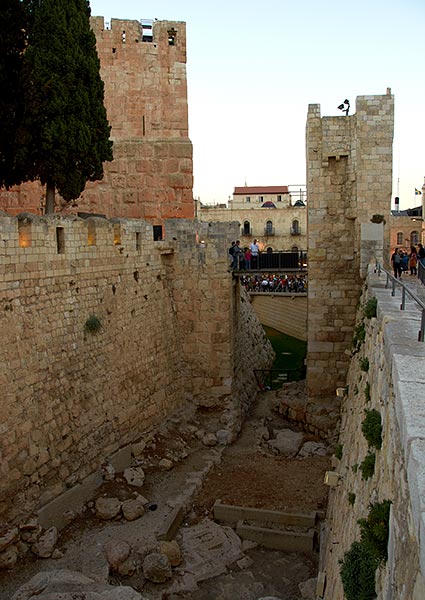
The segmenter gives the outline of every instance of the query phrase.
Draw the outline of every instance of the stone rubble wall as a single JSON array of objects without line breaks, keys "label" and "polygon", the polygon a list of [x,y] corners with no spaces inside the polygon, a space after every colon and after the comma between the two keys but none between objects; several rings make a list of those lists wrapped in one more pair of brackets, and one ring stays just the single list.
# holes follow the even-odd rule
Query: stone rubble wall
[{"label": "stone rubble wall", "polygon": [[[360,290],[369,260],[363,261],[360,257],[370,243],[374,246],[374,237],[363,225],[368,225],[375,214],[383,215],[388,223],[391,203],[392,181],[392,146],[394,123],[394,98],[388,88],[387,94],[380,96],[359,96],[356,100],[356,113],[349,116],[321,117],[319,105],[309,105],[306,129],[308,212],[307,222],[309,246],[308,252],[309,266],[307,380],[308,394],[318,402],[334,396],[336,388],[343,385],[350,362],[349,352]],[[383,230],[383,239],[380,243],[380,253],[387,254],[389,243],[388,224]]]},{"label": "stone rubble wall", "polygon": [[[0,328],[2,335],[0,354],[0,428],[1,450],[0,510],[1,520],[16,521],[45,504],[96,471],[107,457],[136,440],[179,408],[191,403],[220,407],[237,396],[238,390],[246,388],[253,397],[256,389],[253,372],[240,372],[236,357],[246,349],[237,347],[246,331],[246,341],[258,354],[261,367],[268,366],[271,351],[248,321],[248,309],[238,310],[233,303],[239,303],[228,268],[227,248],[234,235],[234,224],[223,224],[212,227],[180,219],[166,221],[167,239],[156,242],[152,241],[152,226],[143,220],[80,219],[76,217],[37,217],[33,215],[7,216],[0,214]],[[94,332],[87,331],[86,322],[92,315],[99,319],[102,328]]]},{"label": "stone rubble wall", "polygon": [[[423,371],[425,344],[417,341],[421,313],[410,300],[404,312],[400,312],[401,292],[392,297],[390,289],[384,289],[386,275],[377,276],[370,267],[366,290],[357,317],[357,323],[365,322],[366,328],[365,342],[352,358],[346,382],[347,394],[341,401],[341,421],[339,444],[343,447],[340,461],[333,457],[334,469],[340,476],[337,487],[330,489],[328,512],[321,551],[321,570],[326,572],[326,600],[343,597],[339,562],[355,540],[360,541],[358,519],[367,517],[369,504],[391,500],[390,527],[387,563],[376,573],[376,590],[378,600],[419,600],[425,597],[425,416],[424,412],[425,382]],[[383,427],[382,448],[376,451],[375,473],[369,480],[362,479],[360,466],[368,452],[368,445],[361,429],[366,410],[376,409],[380,413]],[[377,318],[365,319],[363,311],[367,299],[373,297],[378,299]],[[349,494],[355,494],[354,506],[349,504]],[[369,361],[369,370],[364,370],[365,358]]]}]

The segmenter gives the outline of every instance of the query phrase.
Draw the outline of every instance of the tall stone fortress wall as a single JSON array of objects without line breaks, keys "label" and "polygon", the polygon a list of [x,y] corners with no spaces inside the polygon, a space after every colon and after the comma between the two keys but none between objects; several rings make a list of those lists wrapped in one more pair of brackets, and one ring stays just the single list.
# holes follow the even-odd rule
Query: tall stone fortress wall
[{"label": "tall stone fortress wall", "polygon": [[0,434],[1,444],[0,519],[12,521],[39,508],[97,471],[106,457],[135,441],[181,406],[221,406],[242,394],[242,401],[254,398],[256,387],[253,375],[238,358],[255,349],[258,368],[268,367],[273,353],[248,302],[240,303],[237,286],[228,270],[228,242],[235,237],[235,224],[208,225],[178,218],[166,221],[167,240],[153,242],[152,225],[142,219],[81,219],[73,215],[42,217],[26,214],[13,217],[0,214],[0,329],[2,333],[0,352]]},{"label": "tall stone fortress wall", "polygon": [[[425,356],[425,344],[417,341],[421,322],[421,313],[412,301],[407,299],[406,310],[400,311],[401,291],[397,290],[395,296],[391,296],[391,286],[385,290],[386,275],[378,276],[371,267],[367,285],[357,316],[357,324],[365,327],[365,340],[353,355],[345,384],[345,396],[340,398],[341,424],[339,437],[340,459],[333,458],[333,469],[337,474],[336,486],[330,489],[326,526],[322,536],[320,568],[326,576],[325,600],[343,599],[344,595],[340,573],[342,559],[353,543],[360,541],[359,519],[367,519],[371,504],[391,501],[389,525],[388,560],[377,569],[375,576],[375,588],[378,600],[422,600],[425,596],[425,415],[424,411],[425,381],[423,367]],[[363,429],[367,411],[379,412],[382,429],[382,443],[379,449],[368,445]],[[375,455],[375,468],[368,478],[363,477],[362,464],[368,454]],[[364,308],[370,298],[377,298],[377,317],[366,318]]]},{"label": "tall stone fortress wall", "polygon": [[[140,21],[111,19],[110,28],[105,29],[104,17],[91,17],[91,23],[97,42],[97,48],[101,66],[100,73],[105,86],[105,103],[113,141],[114,161],[104,164],[104,177],[102,181],[89,183],[80,198],[72,205],[61,202],[59,207],[68,212],[88,212],[121,217],[142,218],[161,225],[166,218],[190,218],[194,216],[192,145],[188,135],[188,114],[186,68],[186,30],[184,22],[153,21],[152,41],[143,41],[143,30]],[[14,215],[24,211],[42,214],[44,189],[36,182],[29,182],[8,191],[0,189],[0,208]]]},{"label": "tall stone fortress wall", "polygon": [[309,105],[306,129],[306,148],[307,162],[309,266],[307,384],[309,398],[335,398],[335,389],[344,383],[349,363],[356,309],[362,282],[369,262],[388,255],[388,233],[382,222],[375,223],[374,215],[380,215],[387,220],[390,213],[392,182],[392,146],[394,123],[394,100],[389,88],[386,95],[360,96],[356,99],[356,113],[350,116],[321,117],[319,105]]}]

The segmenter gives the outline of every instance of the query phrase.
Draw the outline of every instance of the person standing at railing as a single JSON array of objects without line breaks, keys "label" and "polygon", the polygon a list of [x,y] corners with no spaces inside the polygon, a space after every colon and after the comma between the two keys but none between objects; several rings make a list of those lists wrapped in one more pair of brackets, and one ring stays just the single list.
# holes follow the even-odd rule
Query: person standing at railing
[{"label": "person standing at railing", "polygon": [[391,257],[391,262],[393,269],[395,279],[396,278],[401,277],[402,273],[402,258],[399,250],[395,248],[395,250]]},{"label": "person standing at railing", "polygon": [[244,266],[244,253],[241,247],[240,246],[240,240],[237,240],[234,247],[233,248],[233,259],[232,268],[235,269],[242,269]]},{"label": "person standing at railing", "polygon": [[415,247],[411,246],[409,258],[409,262],[410,274],[412,275],[416,275],[417,273],[417,252]]},{"label": "person standing at railing", "polygon": [[252,268],[254,269],[259,267],[258,260],[259,262],[259,246],[256,239],[254,239],[253,243],[250,245],[251,255]]},{"label": "person standing at railing", "polygon": [[248,271],[251,267],[251,258],[252,256],[250,248],[245,248],[244,250],[245,252],[244,257],[245,263],[245,267]]}]

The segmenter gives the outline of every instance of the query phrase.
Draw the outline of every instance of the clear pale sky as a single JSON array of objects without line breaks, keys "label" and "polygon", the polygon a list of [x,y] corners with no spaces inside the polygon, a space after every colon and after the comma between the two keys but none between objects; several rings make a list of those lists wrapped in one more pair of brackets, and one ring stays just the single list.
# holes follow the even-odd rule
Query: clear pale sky
[{"label": "clear pale sky", "polygon": [[425,175],[425,32],[425,0],[360,0],[348,3],[331,0],[267,0],[259,1],[161,0],[141,2],[137,0],[90,0],[92,15],[124,19],[149,19],[185,21],[187,25],[187,66],[189,113],[189,133],[194,149],[194,195],[206,203],[225,202],[236,186],[305,184],[305,128],[308,104],[320,104],[322,116],[343,115],[336,107],[346,98],[350,100],[353,114],[357,95],[385,94],[389,86],[395,98],[394,179],[392,199],[399,194],[401,209],[419,205],[422,197],[414,195],[415,188],[421,189]]}]

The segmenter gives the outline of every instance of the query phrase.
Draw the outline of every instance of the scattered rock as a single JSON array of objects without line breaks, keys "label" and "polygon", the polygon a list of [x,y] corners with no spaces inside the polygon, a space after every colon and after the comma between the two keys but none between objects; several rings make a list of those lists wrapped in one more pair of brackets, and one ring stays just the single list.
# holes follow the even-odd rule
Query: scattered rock
[{"label": "scattered rock", "polygon": [[242,544],[241,546],[242,552],[245,552],[252,549],[257,548],[258,544],[257,542],[250,540],[242,540]]},{"label": "scattered rock", "polygon": [[128,557],[123,563],[119,564],[117,568],[117,572],[122,576],[127,577],[131,577],[136,571],[137,566],[135,562],[132,558]]},{"label": "scattered rock", "polygon": [[124,517],[128,521],[132,521],[142,516],[145,511],[144,506],[147,502],[146,499],[140,496],[138,498],[125,500],[122,504],[122,510]]},{"label": "scattered rock", "polygon": [[248,556],[246,556],[241,559],[237,561],[237,563],[238,567],[242,570],[250,567],[253,563],[254,562],[252,558]]},{"label": "scattered rock", "polygon": [[316,455],[323,456],[327,455],[327,446],[323,443],[310,441],[304,444],[299,452],[299,457],[310,457]]},{"label": "scattered rock", "polygon": [[51,556],[52,559],[57,560],[61,558],[63,558],[64,554],[62,551],[56,548],[55,548]]},{"label": "scattered rock", "polygon": [[176,540],[170,541],[162,541],[160,544],[160,550],[159,548],[160,553],[165,555],[168,559],[172,567],[176,567],[181,563],[182,559],[180,548]]},{"label": "scattered rock", "polygon": [[142,458],[143,456],[144,451],[146,447],[146,443],[144,441],[140,441],[140,442],[134,444],[133,443],[131,448],[133,456],[136,458]]},{"label": "scattered rock", "polygon": [[159,462],[159,466],[161,469],[168,470],[169,470],[173,468],[173,464],[172,460],[166,459],[168,458],[164,458]]},{"label": "scattered rock", "polygon": [[116,498],[101,497],[97,499],[95,504],[96,514],[98,518],[106,520],[113,519],[118,515],[121,509],[121,502]]},{"label": "scattered rock", "polygon": [[66,525],[68,525],[76,518],[76,514],[73,510],[69,509],[65,511],[64,511],[63,515],[62,515]]},{"label": "scattered rock", "polygon": [[128,468],[124,470],[123,475],[128,484],[137,487],[142,487],[144,483],[145,478],[145,474],[142,468],[138,467],[139,468]]},{"label": "scattered rock", "polygon": [[276,438],[268,442],[269,446],[277,450],[279,454],[290,457],[294,457],[298,452],[302,444],[303,440],[303,433],[299,432],[295,432],[289,429],[285,429],[277,432]]},{"label": "scattered rock", "polygon": [[37,519],[38,518],[34,517],[25,523],[19,525],[19,529],[22,531],[38,529],[38,524]]},{"label": "scattered rock", "polygon": [[113,466],[109,463],[105,463],[107,464],[102,465],[102,475],[104,480],[106,481],[110,481],[114,480],[115,476],[115,470]]},{"label": "scattered rock", "polygon": [[232,432],[226,429],[220,429],[215,434],[217,441],[220,445],[229,445],[231,444],[233,440],[233,436]]},{"label": "scattered rock", "polygon": [[143,562],[143,574],[145,578],[154,583],[162,583],[171,578],[172,576],[172,571],[170,561],[164,554],[157,553],[153,553],[146,556]]},{"label": "scattered rock", "polygon": [[206,446],[213,446],[217,445],[217,438],[215,434],[213,433],[208,433],[204,435],[202,439],[202,443]]},{"label": "scattered rock", "polygon": [[28,582],[19,588],[19,589],[13,596],[11,600],[31,600],[36,597],[45,598],[51,600],[56,599],[71,600],[78,597],[79,600],[143,600],[143,597],[131,587],[121,586],[112,586],[106,583],[100,582],[76,572],[64,570],[41,572],[36,575]]},{"label": "scattered rock", "polygon": [[18,550],[16,546],[8,546],[4,551],[0,553],[0,570],[11,569],[13,568],[17,561],[19,554]]},{"label": "scattered rock", "polygon": [[32,552],[37,556],[41,558],[49,558],[52,554],[58,538],[58,533],[56,527],[51,527],[45,532],[31,548]]},{"label": "scattered rock", "polygon": [[19,536],[19,532],[17,527],[10,529],[3,534],[0,538],[0,552],[4,551],[6,548],[18,540]]},{"label": "scattered rock", "polygon": [[111,540],[104,545],[104,549],[109,566],[112,571],[117,571],[119,565],[123,563],[129,556],[131,551],[131,547],[126,541],[118,540]]},{"label": "scattered rock", "polygon": [[306,582],[301,582],[298,586],[301,593],[302,598],[306,600],[315,600],[316,596],[317,578],[312,578],[305,581]]}]

